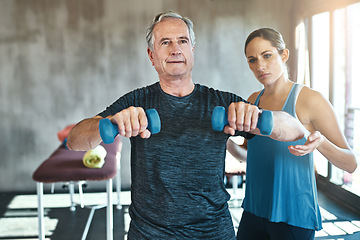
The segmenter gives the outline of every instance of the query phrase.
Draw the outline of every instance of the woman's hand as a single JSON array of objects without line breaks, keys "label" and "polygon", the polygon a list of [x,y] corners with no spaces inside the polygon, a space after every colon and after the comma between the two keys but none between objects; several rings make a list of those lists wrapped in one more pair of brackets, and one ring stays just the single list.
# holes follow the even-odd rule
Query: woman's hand
[{"label": "woman's hand", "polygon": [[291,153],[296,156],[303,156],[314,151],[321,143],[323,139],[323,138],[322,134],[318,131],[315,131],[308,136],[307,140],[304,145],[298,145],[292,146],[294,145],[289,146],[288,148]]}]

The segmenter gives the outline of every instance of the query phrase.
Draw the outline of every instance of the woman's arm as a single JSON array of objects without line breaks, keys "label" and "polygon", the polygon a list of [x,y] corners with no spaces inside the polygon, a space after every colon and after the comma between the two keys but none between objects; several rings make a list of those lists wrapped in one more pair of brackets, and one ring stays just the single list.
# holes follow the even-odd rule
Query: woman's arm
[{"label": "woman's arm", "polygon": [[240,162],[245,162],[247,158],[247,141],[245,138],[242,145],[237,145],[239,144],[235,143],[230,137],[227,142],[227,149],[230,154]]},{"label": "woman's arm", "polygon": [[332,105],[319,93],[306,87],[304,87],[300,93],[296,107],[296,112],[299,119],[303,124],[312,134],[308,137],[308,141],[303,145],[292,146],[288,149],[295,155],[303,155],[313,151],[314,147],[334,165],[339,168],[351,173],[355,171],[357,167],[357,163],[355,155],[349,146],[341,130],[334,111]]}]

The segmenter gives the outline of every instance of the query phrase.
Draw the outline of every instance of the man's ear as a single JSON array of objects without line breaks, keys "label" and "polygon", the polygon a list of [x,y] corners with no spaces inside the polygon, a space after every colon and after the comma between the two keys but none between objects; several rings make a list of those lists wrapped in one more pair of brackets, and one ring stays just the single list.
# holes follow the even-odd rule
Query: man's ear
[{"label": "man's ear", "polygon": [[154,66],[153,55],[152,57],[153,52],[151,51],[149,47],[148,46],[147,51],[148,55],[151,62],[152,62],[152,66]]}]

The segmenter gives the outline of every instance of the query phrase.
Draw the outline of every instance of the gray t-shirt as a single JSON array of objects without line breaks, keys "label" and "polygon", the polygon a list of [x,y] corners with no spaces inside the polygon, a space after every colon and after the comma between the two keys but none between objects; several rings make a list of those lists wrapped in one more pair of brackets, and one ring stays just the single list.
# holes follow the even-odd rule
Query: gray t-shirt
[{"label": "gray t-shirt", "polygon": [[[129,212],[132,219],[127,239],[208,239],[235,239],[234,229],[227,203],[229,196],[223,182],[224,176],[226,145],[229,135],[212,130],[211,117],[214,107],[219,105],[227,108],[233,102],[245,101],[240,97],[231,93],[216,90],[195,83],[195,89],[190,95],[183,97],[175,97],[162,91],[159,82],[152,85],[135,90],[121,97],[99,115],[105,117],[116,113],[131,106],[140,106],[146,109],[154,108],[158,111],[161,121],[161,131],[147,139],[136,137],[131,137],[131,204]],[[236,133],[248,138],[253,135],[243,132]]]}]

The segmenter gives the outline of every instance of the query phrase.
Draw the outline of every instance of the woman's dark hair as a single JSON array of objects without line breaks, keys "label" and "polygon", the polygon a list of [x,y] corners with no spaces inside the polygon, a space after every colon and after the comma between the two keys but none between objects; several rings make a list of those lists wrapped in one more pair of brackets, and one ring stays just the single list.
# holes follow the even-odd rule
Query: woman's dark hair
[{"label": "woman's dark hair", "polygon": [[248,45],[254,38],[259,37],[269,41],[273,47],[275,47],[278,51],[280,55],[286,47],[282,36],[279,32],[274,29],[270,28],[260,28],[260,29],[253,31],[248,37],[245,43],[244,51],[246,56],[246,49]]}]

